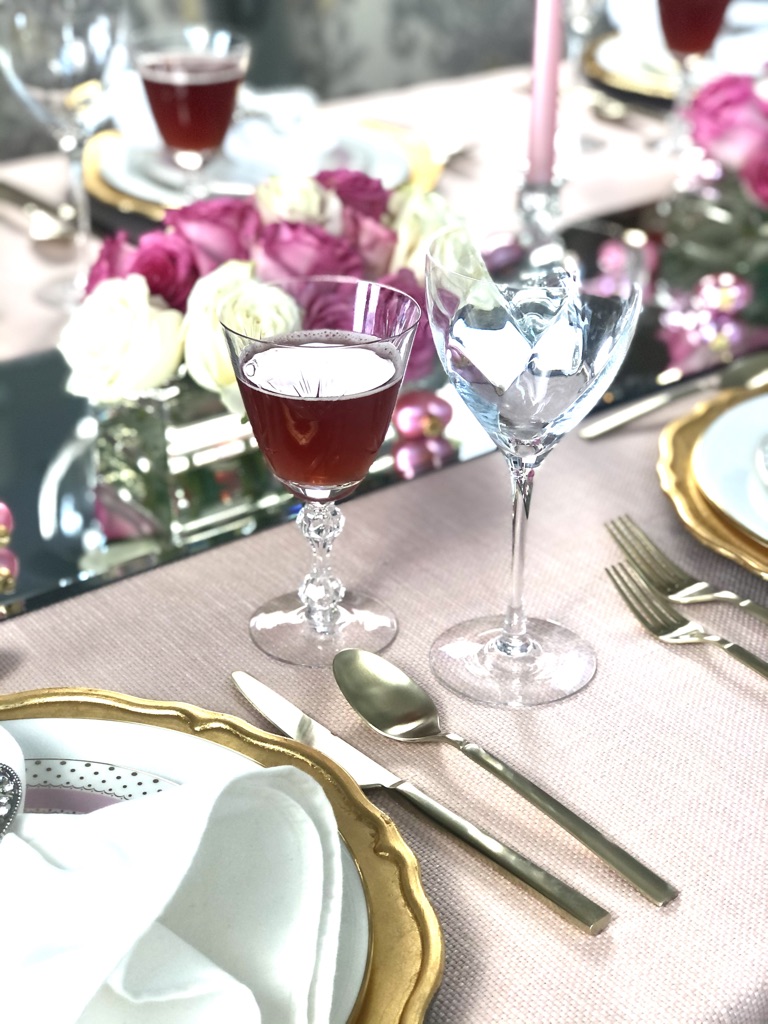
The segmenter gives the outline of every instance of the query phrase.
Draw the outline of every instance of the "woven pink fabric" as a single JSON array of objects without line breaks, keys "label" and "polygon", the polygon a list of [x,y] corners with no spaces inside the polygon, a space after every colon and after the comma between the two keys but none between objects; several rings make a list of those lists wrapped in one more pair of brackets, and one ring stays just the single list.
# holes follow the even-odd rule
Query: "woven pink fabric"
[{"label": "woven pink fabric", "polygon": [[[568,437],[540,472],[533,499],[527,566],[528,610],[566,622],[594,645],[598,656],[598,674],[582,692],[556,705],[519,711],[472,706],[447,692],[431,677],[426,659],[430,642],[442,629],[464,617],[497,612],[504,604],[510,502],[503,459],[493,455],[349,502],[336,565],[347,584],[375,591],[397,610],[402,630],[388,654],[431,689],[446,724],[512,763],[681,888],[679,900],[663,910],[652,906],[577,843],[504,786],[446,745],[400,745],[379,737],[358,721],[337,691],[330,670],[299,669],[272,662],[251,645],[247,620],[256,603],[298,582],[307,562],[303,541],[293,525],[281,526],[0,625],[0,685],[5,692],[52,685],[102,687],[156,699],[183,700],[257,721],[228,681],[229,671],[243,668],[274,686],[334,730],[589,895],[615,915],[600,937],[585,936],[516,886],[507,875],[387,793],[373,798],[392,817],[419,858],[424,884],[445,931],[445,980],[427,1016],[431,1024],[709,1024],[762,1022],[768,1017],[768,918],[764,885],[768,872],[768,682],[715,649],[671,649],[651,639],[633,620],[603,572],[620,555],[602,525],[610,517],[628,511],[685,566],[757,600],[768,602],[767,583],[699,545],[687,532],[658,486],[655,469],[660,414],[595,443]],[[701,620],[768,657],[767,630],[737,610],[713,604],[699,611]]]}]

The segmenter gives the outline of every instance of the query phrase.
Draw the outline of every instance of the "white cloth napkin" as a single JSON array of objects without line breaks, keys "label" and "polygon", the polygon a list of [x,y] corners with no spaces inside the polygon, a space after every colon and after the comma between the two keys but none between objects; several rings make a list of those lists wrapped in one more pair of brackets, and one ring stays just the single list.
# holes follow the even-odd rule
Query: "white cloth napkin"
[{"label": "white cloth napkin", "polygon": [[[334,814],[319,784],[297,768],[254,769],[246,763],[241,771],[99,809],[85,815],[21,814],[0,845],[0,962],[5,980],[2,1019],[14,1024],[124,1024],[321,1024],[330,1018],[341,918],[341,854]],[[0,749],[7,753],[15,742],[0,726]]]}]

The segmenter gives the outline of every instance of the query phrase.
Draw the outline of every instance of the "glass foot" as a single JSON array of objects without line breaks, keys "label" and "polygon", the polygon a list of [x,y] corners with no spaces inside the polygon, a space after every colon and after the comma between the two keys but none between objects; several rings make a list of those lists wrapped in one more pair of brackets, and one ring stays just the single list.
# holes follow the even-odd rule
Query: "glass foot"
[{"label": "glass foot", "polygon": [[539,619],[529,619],[527,625],[530,644],[524,652],[512,654],[503,653],[495,643],[502,633],[503,617],[495,616],[475,619],[456,625],[437,638],[430,651],[430,665],[436,676],[444,686],[463,697],[482,704],[511,707],[529,707],[561,700],[583,688],[593,677],[596,667],[596,658],[591,648],[575,634],[557,623]]},{"label": "glass foot", "polygon": [[330,666],[336,654],[342,649],[356,647],[375,653],[387,647],[395,638],[398,626],[395,617],[384,605],[369,596],[347,591],[339,608],[339,616],[331,632],[319,633],[310,623],[294,592],[274,599],[259,608],[250,619],[250,633],[255,644],[268,655],[278,660],[292,664],[310,667]]}]

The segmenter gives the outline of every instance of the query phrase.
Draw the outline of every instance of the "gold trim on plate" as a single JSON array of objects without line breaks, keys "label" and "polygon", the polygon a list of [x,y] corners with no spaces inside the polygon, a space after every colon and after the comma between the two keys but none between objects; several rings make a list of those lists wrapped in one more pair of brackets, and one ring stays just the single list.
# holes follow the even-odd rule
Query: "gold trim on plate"
[{"label": "gold trim on plate", "polygon": [[349,1024],[420,1024],[441,981],[443,962],[442,936],[437,918],[422,888],[417,861],[392,822],[369,801],[349,776],[329,758],[298,742],[266,733],[231,715],[215,713],[190,704],[149,700],[114,692],[87,688],[48,688],[0,696],[0,719],[71,718],[134,723],[156,726],[203,738],[244,754],[263,767],[291,764],[311,774],[323,787],[335,813],[340,832],[360,872],[369,912],[370,940],[367,974]]},{"label": "gold trim on plate", "polygon": [[667,425],[660,435],[657,469],[662,489],[671,499],[683,523],[703,544],[768,580],[768,547],[715,508],[698,488],[692,469],[692,454],[694,446],[705,429],[725,410],[759,393],[768,393],[768,387],[757,389],[730,389],[722,392],[712,399],[698,403],[689,414]]},{"label": "gold trim on plate", "polygon": [[[105,130],[94,135],[86,142],[83,153],[83,178],[87,191],[96,199],[116,209],[123,214],[138,214],[154,221],[161,222],[167,209],[164,205],[127,194],[109,185],[102,177],[101,170],[106,154],[122,145],[120,134],[114,130]],[[182,206],[188,200],[180,194],[178,206]]]},{"label": "gold trim on plate", "polygon": [[599,50],[606,41],[619,36],[617,32],[609,32],[591,41],[586,48],[582,60],[582,69],[587,78],[613,90],[653,100],[673,101],[677,94],[677,87],[675,82],[661,72],[655,72],[651,69],[636,68],[631,74],[611,70],[603,66],[599,58]]}]

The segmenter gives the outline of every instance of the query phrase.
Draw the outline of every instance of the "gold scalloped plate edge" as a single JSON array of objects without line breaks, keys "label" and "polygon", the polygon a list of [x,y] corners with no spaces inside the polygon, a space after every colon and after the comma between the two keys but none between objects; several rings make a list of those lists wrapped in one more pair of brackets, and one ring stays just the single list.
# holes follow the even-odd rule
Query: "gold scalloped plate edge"
[{"label": "gold scalloped plate edge", "polygon": [[73,718],[142,724],[165,728],[199,737],[240,752],[264,767],[291,764],[311,774],[323,787],[334,810],[341,833],[360,873],[368,909],[371,934],[367,974],[349,1024],[420,1024],[442,979],[443,947],[441,930],[433,909],[423,890],[418,862],[390,818],[373,805],[347,773],[326,756],[298,742],[263,731],[234,716],[210,711],[192,704],[151,700],[111,691],[88,688],[45,688],[0,695],[0,719]]},{"label": "gold scalloped plate edge", "polygon": [[600,63],[597,54],[602,43],[619,35],[617,32],[609,32],[597,38],[589,43],[582,59],[582,71],[590,79],[616,91],[653,100],[674,101],[677,94],[674,84],[668,81],[664,75],[649,73],[632,77],[606,68]]},{"label": "gold scalloped plate edge", "polygon": [[[161,204],[122,192],[106,182],[101,173],[101,167],[110,148],[121,146],[120,135],[116,130],[108,129],[95,134],[87,140],[83,152],[83,180],[89,195],[124,214],[138,214],[154,221],[162,222],[167,209]],[[179,205],[184,205],[180,196]]]},{"label": "gold scalloped plate edge", "polygon": [[768,580],[768,547],[752,536],[715,508],[699,490],[692,470],[691,459],[694,445],[703,432],[722,412],[746,399],[761,393],[768,393],[768,386],[758,389],[731,389],[721,392],[715,397],[696,404],[688,414],[669,423],[660,433],[657,471],[662,489],[671,500],[679,517],[694,536],[707,546],[751,571]]}]

